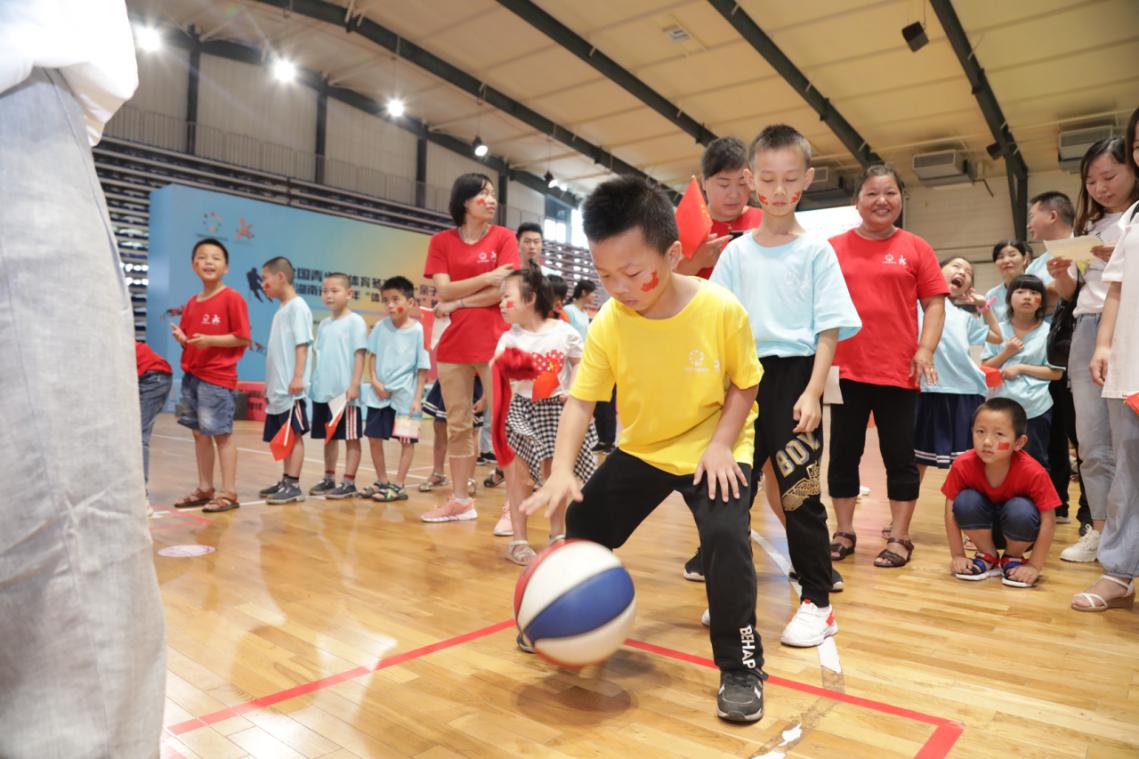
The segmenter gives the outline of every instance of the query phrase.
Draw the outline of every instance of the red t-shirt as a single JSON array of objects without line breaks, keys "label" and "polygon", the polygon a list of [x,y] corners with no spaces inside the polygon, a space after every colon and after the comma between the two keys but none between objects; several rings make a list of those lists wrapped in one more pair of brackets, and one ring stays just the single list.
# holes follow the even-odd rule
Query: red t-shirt
[{"label": "red t-shirt", "polygon": [[[452,282],[469,279],[504,265],[520,266],[520,259],[514,231],[493,224],[486,235],[476,243],[468,244],[461,239],[457,229],[450,229],[436,234],[430,239],[424,275],[430,279],[436,274],[448,274]],[[492,358],[499,338],[508,328],[497,304],[481,307],[456,309],[450,316],[451,322],[444,332],[437,346],[437,361],[451,363],[488,363]]]},{"label": "red t-shirt", "polygon": [[995,504],[1002,504],[1015,497],[1025,497],[1032,501],[1041,512],[1057,508],[1062,502],[1047,471],[1024,450],[1013,452],[1008,472],[1003,482],[994,488],[986,479],[984,463],[973,450],[959,455],[953,464],[940,491],[949,499],[953,501],[962,490],[971,489],[978,491]]},{"label": "red t-shirt", "polygon": [[933,250],[922,238],[901,229],[885,240],[867,240],[852,230],[830,239],[837,256],[849,292],[862,322],[862,329],[853,337],[839,342],[833,363],[840,367],[841,378],[872,384],[918,389],[918,380],[909,376],[911,362],[918,346],[917,302],[921,299],[949,293]]},{"label": "red t-shirt", "polygon": [[[200,301],[197,295],[191,297],[184,308],[180,326],[188,339],[199,334],[216,335],[233,335],[249,341],[251,334],[246,302],[238,292],[226,287],[208,299]],[[183,349],[181,368],[204,382],[235,390],[237,382],[237,364],[246,350],[245,346],[233,348],[200,348],[187,344]]]},{"label": "red t-shirt", "polygon": [[149,372],[157,372],[167,374],[172,374],[172,370],[168,362],[156,353],[145,342],[136,342],[136,361],[138,378]]},{"label": "red t-shirt", "polygon": [[[718,221],[713,219],[710,234],[717,236],[722,236],[734,231],[749,231],[759,226],[762,218],[762,209],[748,206],[738,218],[731,222]],[[709,279],[713,271],[713,267],[709,267],[700,270],[696,275],[702,278]]]}]

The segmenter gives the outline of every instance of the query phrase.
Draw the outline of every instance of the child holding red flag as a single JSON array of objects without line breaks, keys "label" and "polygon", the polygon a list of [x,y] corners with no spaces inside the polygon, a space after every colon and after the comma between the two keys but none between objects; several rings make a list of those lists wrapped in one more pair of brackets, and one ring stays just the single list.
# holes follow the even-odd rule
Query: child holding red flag
[{"label": "child holding red flag", "polygon": [[305,400],[305,396],[311,374],[310,347],[313,341],[313,323],[311,310],[294,289],[294,268],[287,258],[279,256],[269,260],[262,267],[262,288],[270,298],[279,300],[280,306],[273,319],[267,349],[265,380],[266,415],[263,440],[270,443],[276,459],[285,458],[281,481],[259,491],[270,505],[304,501],[304,495],[299,486],[299,476],[304,457],[303,436],[309,429]]},{"label": "child holding red flag", "polygon": [[[510,348],[530,355],[534,379],[513,379],[508,397],[496,402],[496,409],[505,408],[505,440],[511,451],[502,450],[502,438],[496,434],[496,455],[505,469],[513,535],[507,550],[507,559],[519,565],[528,565],[536,554],[527,542],[526,516],[519,508],[526,496],[527,475],[538,483],[549,479],[561,412],[583,351],[583,340],[572,325],[554,316],[555,297],[548,279],[533,267],[509,274],[503,283],[500,306],[504,319],[513,327],[499,339],[495,354],[497,362]],[[592,450],[597,441],[597,432],[590,421],[573,466],[574,476],[585,483],[597,468]],[[550,543],[563,536],[566,503],[562,503],[550,517]],[[495,432],[499,431],[500,414],[496,414]]]},{"label": "child holding red flag", "polygon": [[[348,302],[355,296],[348,275],[333,271],[325,276],[322,286],[322,300],[332,314],[321,321],[317,328],[310,394],[313,404],[312,439],[325,440],[324,449],[325,473],[323,479],[309,490],[309,495],[322,495],[330,499],[344,499],[356,495],[355,477],[361,458],[361,438],[363,434],[363,416],[360,404],[361,385],[368,332],[364,318],[352,311]],[[337,486],[335,477],[339,440],[345,441],[346,456],[343,482]]]}]

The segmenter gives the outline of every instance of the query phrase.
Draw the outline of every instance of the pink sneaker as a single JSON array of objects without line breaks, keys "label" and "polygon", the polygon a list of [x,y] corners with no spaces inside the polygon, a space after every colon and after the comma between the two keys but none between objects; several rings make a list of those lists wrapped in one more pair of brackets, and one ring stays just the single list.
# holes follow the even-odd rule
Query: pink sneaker
[{"label": "pink sneaker", "polygon": [[452,495],[444,505],[422,514],[420,518],[425,522],[441,522],[473,520],[477,518],[474,499],[469,499],[462,503]]},{"label": "pink sneaker", "polygon": [[513,536],[513,527],[510,512],[509,503],[504,503],[500,518],[496,524],[493,531],[493,536],[506,537]]}]

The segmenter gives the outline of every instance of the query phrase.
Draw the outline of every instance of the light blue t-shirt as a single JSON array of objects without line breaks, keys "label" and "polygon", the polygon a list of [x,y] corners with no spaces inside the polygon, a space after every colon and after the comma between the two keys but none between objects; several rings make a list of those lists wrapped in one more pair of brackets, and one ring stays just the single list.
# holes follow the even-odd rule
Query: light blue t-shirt
[{"label": "light blue t-shirt", "polygon": [[1047,267],[1047,263],[1051,255],[1047,250],[1043,255],[1034,259],[1026,269],[1026,274],[1030,274],[1036,276],[1041,279],[1045,286],[1053,282],[1054,278],[1049,273]]},{"label": "light blue t-shirt", "polygon": [[[267,349],[265,391],[267,413],[278,414],[289,411],[294,401],[304,398],[305,392],[293,395],[287,391],[294,375],[296,358],[295,351],[297,346],[313,344],[313,323],[311,310],[302,298],[297,296],[280,307],[274,315]],[[304,368],[303,379],[305,389],[309,385],[312,364],[311,350]]]},{"label": "light blue t-shirt", "polygon": [[818,334],[826,330],[839,328],[839,340],[847,339],[858,332],[862,324],[848,291],[835,252],[825,238],[812,233],[804,233],[790,243],[775,247],[760,246],[750,234],[743,235],[727,245],[709,279],[730,290],[743,304],[748,314],[759,358],[815,355]]},{"label": "light blue t-shirt", "polygon": [[[970,353],[970,346],[985,344],[989,329],[983,318],[977,316],[946,300],[945,321],[941,337],[934,355],[934,367],[938,376],[938,384],[929,386],[923,378],[921,385],[922,392],[984,396],[988,392],[983,371]],[[919,306],[918,311],[919,335],[923,321],[923,311]]]},{"label": "light blue t-shirt", "polygon": [[[345,392],[352,381],[356,352],[366,350],[368,333],[366,322],[359,314],[349,313],[339,319],[329,316],[321,321],[316,332],[315,350],[316,364],[312,374],[312,381],[309,389],[310,397],[314,402],[326,403]],[[350,405],[358,406],[362,403],[358,399]]]},{"label": "light blue t-shirt", "polygon": [[[1023,406],[1029,419],[1035,418],[1047,412],[1053,404],[1049,388],[1049,381],[1022,374],[1010,380],[1008,378],[992,392],[992,397],[1007,397],[1017,401]],[[1039,326],[1022,338],[1024,345],[1023,349],[1009,358],[1002,366],[1021,364],[1051,367],[1046,358],[1049,325],[1044,321]],[[1004,321],[1001,326],[1004,343],[1016,335],[1011,322]],[[983,356],[987,358],[997,355],[1004,346],[987,343]]]},{"label": "light blue t-shirt", "polygon": [[377,379],[391,395],[388,399],[380,399],[370,384],[364,390],[363,397],[368,407],[377,409],[391,407],[399,414],[410,414],[417,382],[417,373],[421,370],[430,370],[430,356],[424,345],[424,333],[420,322],[409,319],[403,329],[397,329],[388,318],[375,324],[367,341],[367,351],[375,356],[375,369]]},{"label": "light blue t-shirt", "polygon": [[570,325],[579,333],[583,341],[586,339],[589,325],[589,319],[585,312],[572,303],[565,306],[564,310],[569,320]]},{"label": "light blue t-shirt", "polygon": [[987,300],[996,297],[992,305],[992,310],[998,321],[1004,325],[1008,311],[1007,298],[1007,288],[1003,282],[989,290],[986,294]]}]

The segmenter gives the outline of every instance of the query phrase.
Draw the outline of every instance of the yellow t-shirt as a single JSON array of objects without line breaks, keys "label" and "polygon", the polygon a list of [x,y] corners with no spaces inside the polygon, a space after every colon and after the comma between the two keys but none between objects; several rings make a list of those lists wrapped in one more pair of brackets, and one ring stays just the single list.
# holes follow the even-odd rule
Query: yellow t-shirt
[{"label": "yellow t-shirt", "polygon": [[[679,475],[693,474],[719,422],[728,385],[746,388],[757,385],[762,375],[747,314],[731,291],[701,279],[699,291],[678,314],[666,319],[647,319],[615,300],[608,300],[590,326],[580,366],[570,392],[573,397],[587,401],[609,401],[615,382],[617,386],[617,406],[623,426],[618,445],[621,450],[662,470]],[[754,430],[757,408],[754,404],[734,446],[735,460],[750,465],[753,459]]]}]

